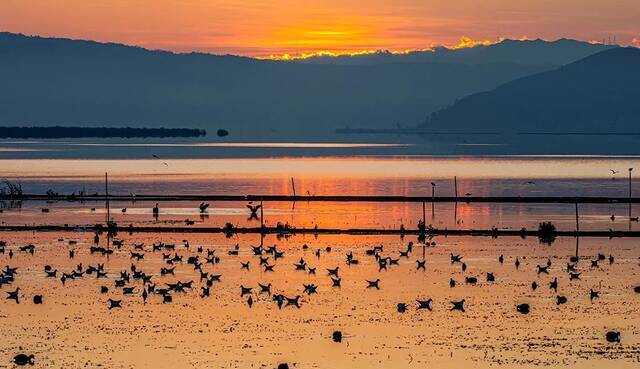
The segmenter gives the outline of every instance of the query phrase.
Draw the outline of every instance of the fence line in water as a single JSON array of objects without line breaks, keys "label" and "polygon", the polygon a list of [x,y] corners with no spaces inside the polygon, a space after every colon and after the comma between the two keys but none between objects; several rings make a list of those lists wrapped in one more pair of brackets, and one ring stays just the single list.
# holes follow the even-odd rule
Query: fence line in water
[{"label": "fence line in water", "polygon": [[640,197],[568,196],[467,196],[463,197],[447,196],[415,196],[375,195],[329,195],[323,196],[287,195],[184,195],[180,194],[158,195],[102,195],[98,194],[92,195],[58,195],[36,194],[26,194],[19,196],[0,196],[0,201],[69,201],[73,202],[92,201],[125,201],[145,202],[184,201],[252,201],[275,202],[373,202],[428,203],[545,203],[572,204],[576,203],[585,204],[629,204],[640,203]]}]

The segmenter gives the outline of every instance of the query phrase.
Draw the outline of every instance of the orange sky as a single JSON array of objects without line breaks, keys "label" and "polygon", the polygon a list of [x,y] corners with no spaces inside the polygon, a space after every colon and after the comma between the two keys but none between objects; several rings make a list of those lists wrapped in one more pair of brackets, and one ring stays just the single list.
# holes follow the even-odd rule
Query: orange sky
[{"label": "orange sky", "polygon": [[421,49],[439,44],[456,45],[463,35],[480,40],[494,40],[499,37],[518,38],[523,37],[553,39],[564,37],[595,41],[615,36],[619,44],[640,43],[640,0],[356,0],[67,0],[0,0],[0,30],[35,35],[67,37],[132,44],[154,49],[168,49],[176,51],[200,51],[258,56],[289,54],[324,51],[347,52],[382,49],[393,50]]}]

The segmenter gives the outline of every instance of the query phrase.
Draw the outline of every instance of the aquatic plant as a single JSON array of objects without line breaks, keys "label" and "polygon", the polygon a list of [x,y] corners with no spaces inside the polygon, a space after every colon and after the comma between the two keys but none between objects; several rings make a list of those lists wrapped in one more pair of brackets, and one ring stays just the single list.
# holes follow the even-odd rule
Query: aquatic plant
[{"label": "aquatic plant", "polygon": [[0,192],[0,197],[12,199],[15,199],[23,196],[23,190],[20,182],[13,182],[6,179],[2,179],[1,183]]}]

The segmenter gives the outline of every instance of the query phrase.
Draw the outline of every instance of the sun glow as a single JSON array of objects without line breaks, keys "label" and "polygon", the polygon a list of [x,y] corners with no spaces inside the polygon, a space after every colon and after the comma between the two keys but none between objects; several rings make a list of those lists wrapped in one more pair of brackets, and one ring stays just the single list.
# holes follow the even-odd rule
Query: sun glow
[{"label": "sun glow", "polygon": [[[454,50],[468,48],[472,48],[480,46],[489,46],[503,41],[506,39],[500,36],[495,40],[475,40],[464,35],[457,44],[449,45],[434,44],[428,47],[422,48],[414,48],[402,50],[389,50],[375,49],[351,51],[345,50],[326,50],[307,52],[276,54],[272,54],[267,56],[259,57],[260,59],[279,60],[300,60],[318,57],[329,57],[352,56],[381,54],[384,53],[398,55],[408,54],[416,52],[427,52],[436,50],[438,48],[444,48]],[[318,34],[336,35],[341,34],[338,32],[325,31]],[[522,36],[517,40],[526,40],[527,36]]]}]

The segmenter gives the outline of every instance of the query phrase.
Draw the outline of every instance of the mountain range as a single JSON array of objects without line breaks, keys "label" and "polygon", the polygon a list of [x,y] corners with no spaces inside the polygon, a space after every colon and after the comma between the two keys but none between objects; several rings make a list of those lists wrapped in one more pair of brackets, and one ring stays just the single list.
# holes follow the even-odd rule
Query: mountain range
[{"label": "mountain range", "polygon": [[[506,40],[493,45],[454,50],[446,49],[406,54],[381,53],[365,56],[341,57],[331,61],[315,58],[303,61],[273,61],[226,55],[222,56],[198,53],[179,54],[116,44],[0,33],[0,126],[15,126],[170,127],[201,128],[213,133],[219,128],[227,128],[231,140],[328,140],[336,138],[334,130],[341,127],[389,128],[398,125],[411,126],[460,99],[478,92],[492,90],[506,83],[543,72],[556,71],[562,66],[613,47],[570,40],[546,41],[522,41]],[[431,117],[429,125],[445,124],[446,109]]]},{"label": "mountain range", "polygon": [[466,64],[509,63],[524,65],[564,65],[598,52],[617,47],[615,45],[595,44],[563,38],[552,42],[539,39],[533,40],[516,40],[506,39],[497,43],[488,45],[479,44],[472,47],[455,48],[439,47],[422,51],[412,51],[404,53],[392,53],[388,51],[351,55],[327,56],[328,55],[314,56],[303,59],[295,60],[300,63],[348,65],[363,65],[387,63],[443,63]]},{"label": "mountain range", "polygon": [[432,114],[420,128],[437,131],[454,129],[465,132],[480,132],[493,131],[505,133],[578,133],[583,134],[606,133],[612,134],[639,133],[638,120],[640,116],[640,104],[638,100],[640,93],[640,48],[616,48],[595,54],[556,69],[516,79],[489,91],[472,94],[457,101],[450,106]]}]

